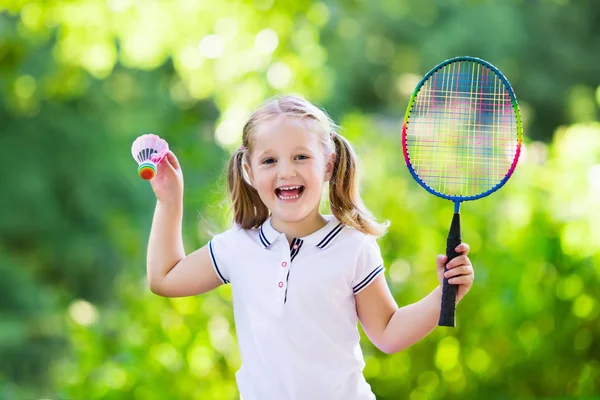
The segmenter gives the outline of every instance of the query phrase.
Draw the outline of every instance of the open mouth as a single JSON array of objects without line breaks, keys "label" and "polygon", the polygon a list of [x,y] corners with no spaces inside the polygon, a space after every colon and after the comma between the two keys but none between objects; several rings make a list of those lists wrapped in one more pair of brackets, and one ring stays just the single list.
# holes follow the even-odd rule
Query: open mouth
[{"label": "open mouth", "polygon": [[275,189],[275,193],[279,199],[284,200],[293,200],[299,198],[302,194],[304,190],[304,186],[300,185],[290,186],[280,187]]}]

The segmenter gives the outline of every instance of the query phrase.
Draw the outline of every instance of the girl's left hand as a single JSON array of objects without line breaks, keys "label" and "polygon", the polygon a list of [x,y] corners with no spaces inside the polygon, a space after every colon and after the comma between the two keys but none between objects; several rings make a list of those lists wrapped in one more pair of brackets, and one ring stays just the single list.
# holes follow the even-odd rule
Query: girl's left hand
[{"label": "girl's left hand", "polygon": [[474,272],[472,264],[467,255],[468,255],[470,249],[469,245],[465,243],[462,243],[456,247],[456,250],[460,255],[450,261],[446,266],[449,271],[445,271],[444,267],[447,261],[446,255],[439,254],[436,260],[438,276],[441,285],[443,285],[443,280],[445,276],[449,279],[449,283],[458,285],[457,297],[456,302],[458,303],[470,289],[474,281]]}]

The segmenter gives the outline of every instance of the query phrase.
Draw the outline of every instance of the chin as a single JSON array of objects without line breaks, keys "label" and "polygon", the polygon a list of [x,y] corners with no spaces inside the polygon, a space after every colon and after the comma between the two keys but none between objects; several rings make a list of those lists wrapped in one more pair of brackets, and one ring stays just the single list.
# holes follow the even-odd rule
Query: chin
[{"label": "chin", "polygon": [[303,220],[309,213],[302,210],[279,210],[275,209],[275,212],[272,212],[273,216],[283,222],[290,223],[298,222]]}]

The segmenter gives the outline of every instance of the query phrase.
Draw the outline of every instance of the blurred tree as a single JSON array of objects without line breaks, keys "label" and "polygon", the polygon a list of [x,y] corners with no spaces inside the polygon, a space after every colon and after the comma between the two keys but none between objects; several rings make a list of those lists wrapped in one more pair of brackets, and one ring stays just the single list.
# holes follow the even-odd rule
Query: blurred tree
[{"label": "blurred tree", "polygon": [[368,359],[366,374],[379,398],[473,398],[594,395],[600,392],[598,304],[600,268],[600,218],[597,205],[600,155],[598,115],[596,60],[600,57],[600,10],[594,1],[421,1],[277,2],[266,0],[220,2],[100,0],[58,2],[13,0],[0,2],[0,148],[5,149],[0,165],[4,193],[0,198],[0,354],[0,399],[29,399],[41,396],[71,399],[236,398],[233,373],[239,364],[227,287],[197,298],[166,300],[149,294],[144,277],[145,245],[154,203],[150,188],[136,176],[128,147],[137,135],[151,131],[166,138],[182,162],[186,179],[185,238],[188,251],[201,245],[227,220],[220,175],[229,150],[238,145],[242,126],[256,104],[276,92],[298,92],[325,106],[343,126],[363,157],[367,176],[364,193],[375,214],[392,220],[393,228],[382,242],[390,283],[400,304],[415,301],[435,285],[431,259],[443,247],[448,221],[449,205],[425,195],[410,179],[398,154],[397,136],[407,100],[421,75],[443,59],[462,54],[480,56],[499,66],[514,86],[526,118],[526,135],[533,139],[514,178],[499,194],[465,208],[465,240],[471,243],[479,282],[459,309],[459,324],[469,329],[439,330],[411,349],[393,356],[383,356],[365,342]]}]

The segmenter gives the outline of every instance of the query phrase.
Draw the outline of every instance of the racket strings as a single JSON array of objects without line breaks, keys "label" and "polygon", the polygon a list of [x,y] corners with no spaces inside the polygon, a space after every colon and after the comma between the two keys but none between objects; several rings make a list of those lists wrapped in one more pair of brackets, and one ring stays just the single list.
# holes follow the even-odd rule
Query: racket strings
[{"label": "racket strings", "polygon": [[468,61],[461,61],[447,64],[430,76],[420,89],[410,112],[407,129],[406,145],[412,167],[421,180],[434,190],[450,196],[469,197],[484,193],[498,184],[510,172],[518,145],[516,106],[505,84],[495,72],[480,63]]}]

